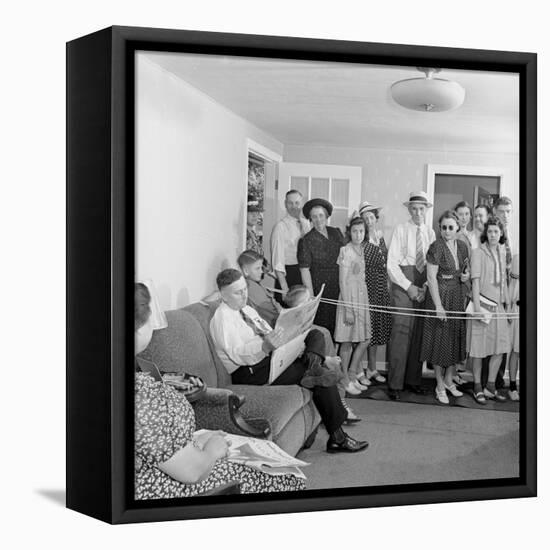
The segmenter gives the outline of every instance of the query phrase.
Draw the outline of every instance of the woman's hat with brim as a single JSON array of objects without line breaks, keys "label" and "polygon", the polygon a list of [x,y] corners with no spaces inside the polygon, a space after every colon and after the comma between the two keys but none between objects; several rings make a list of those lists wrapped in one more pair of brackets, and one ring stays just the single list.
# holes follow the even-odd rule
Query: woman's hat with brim
[{"label": "woman's hat with brim", "polygon": [[434,206],[429,202],[427,194],[423,191],[414,191],[410,193],[409,200],[403,203],[406,208],[412,204],[420,204],[425,206],[428,208]]},{"label": "woman's hat with brim", "polygon": [[367,201],[363,201],[359,206],[358,211],[358,215],[361,215],[360,216],[364,213],[372,211],[378,211],[382,209],[383,207],[373,205]]},{"label": "woman's hat with brim", "polygon": [[331,216],[333,209],[332,204],[328,201],[324,199],[319,198],[315,198],[310,200],[305,203],[302,209],[304,215],[306,219],[309,219],[310,213],[312,209],[317,206],[323,207],[327,212],[327,217]]},{"label": "woman's hat with brim", "polygon": [[254,197],[255,196],[249,195],[248,194],[247,205],[247,212],[263,212],[264,210],[261,205],[259,200]]}]

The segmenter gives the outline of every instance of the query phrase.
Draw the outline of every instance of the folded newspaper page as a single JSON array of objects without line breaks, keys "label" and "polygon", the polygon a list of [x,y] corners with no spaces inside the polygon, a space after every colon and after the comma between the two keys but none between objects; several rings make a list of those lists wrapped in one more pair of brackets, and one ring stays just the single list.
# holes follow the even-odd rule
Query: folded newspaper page
[{"label": "folded newspaper page", "polygon": [[[300,468],[309,464],[290,455],[283,450],[272,441],[264,440],[233,434],[225,434],[224,437],[229,446],[228,460],[236,463],[240,463],[259,470],[270,475],[284,475],[291,474],[302,479],[307,479]],[[210,430],[203,430],[196,431],[194,435],[199,435],[210,432]]]},{"label": "folded newspaper page", "polygon": [[324,289],[323,285],[318,295],[313,299],[296,307],[282,310],[277,320],[274,330],[278,328],[282,330],[282,334],[283,344],[272,353],[268,383],[271,384],[289,366],[293,363],[296,358],[300,356],[305,347],[304,341],[308,333],[312,326],[320,301]]}]

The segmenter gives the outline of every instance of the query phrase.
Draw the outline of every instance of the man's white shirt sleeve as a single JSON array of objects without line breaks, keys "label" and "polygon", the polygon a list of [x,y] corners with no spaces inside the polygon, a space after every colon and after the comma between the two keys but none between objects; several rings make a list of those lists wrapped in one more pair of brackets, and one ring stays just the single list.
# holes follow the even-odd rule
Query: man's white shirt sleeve
[{"label": "man's white shirt sleeve", "polygon": [[210,323],[210,331],[219,357],[230,374],[243,365],[255,365],[267,356],[262,349],[263,339],[250,328],[242,318],[240,312],[230,308],[222,302],[216,311]]}]

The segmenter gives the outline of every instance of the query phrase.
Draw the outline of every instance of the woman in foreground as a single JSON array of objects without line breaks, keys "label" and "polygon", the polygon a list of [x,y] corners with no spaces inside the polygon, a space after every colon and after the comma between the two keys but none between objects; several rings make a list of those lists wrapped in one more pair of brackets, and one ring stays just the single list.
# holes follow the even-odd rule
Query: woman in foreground
[{"label": "woman in foreground", "polygon": [[[301,490],[305,488],[304,481],[292,475],[271,476],[250,467],[227,461],[228,446],[222,432],[194,435],[196,427],[193,409],[183,394],[174,388],[158,381],[148,374],[136,371],[135,380],[135,496],[136,500],[164,498],[175,498],[199,495],[233,481],[240,482],[241,493],[252,493]],[[137,283],[135,287],[135,337],[136,355],[144,350],[151,340],[152,329],[149,323],[151,295],[145,284]]]}]

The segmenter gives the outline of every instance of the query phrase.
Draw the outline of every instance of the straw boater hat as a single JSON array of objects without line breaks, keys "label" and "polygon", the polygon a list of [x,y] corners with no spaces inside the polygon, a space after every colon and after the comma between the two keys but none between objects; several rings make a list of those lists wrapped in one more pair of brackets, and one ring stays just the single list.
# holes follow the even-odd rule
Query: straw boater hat
[{"label": "straw boater hat", "polygon": [[358,210],[358,214],[360,217],[363,213],[376,210],[381,210],[383,207],[373,205],[367,201],[363,201],[359,206]]},{"label": "straw boater hat", "polygon": [[327,217],[331,216],[333,209],[332,204],[328,201],[324,199],[319,198],[315,198],[310,200],[305,203],[302,209],[304,217],[308,220],[311,211],[313,207],[319,206],[323,207],[327,212]]},{"label": "straw boater hat", "polygon": [[409,200],[403,203],[406,208],[412,204],[420,204],[424,205],[428,208],[434,206],[428,200],[427,194],[423,191],[414,191],[410,193]]},{"label": "straw boater hat", "polygon": [[260,202],[251,195],[248,195],[247,204],[247,212],[263,212],[264,210],[260,204]]}]

